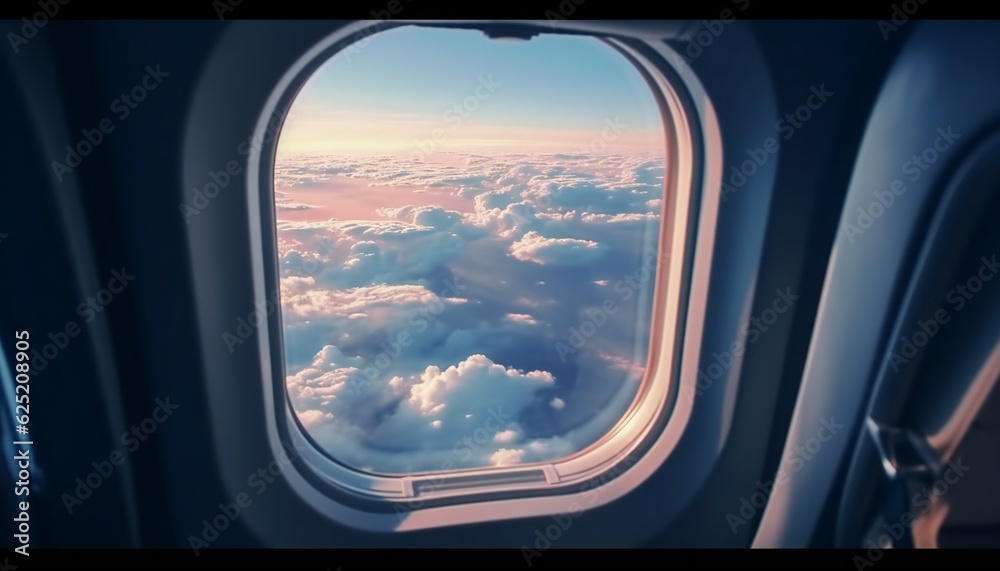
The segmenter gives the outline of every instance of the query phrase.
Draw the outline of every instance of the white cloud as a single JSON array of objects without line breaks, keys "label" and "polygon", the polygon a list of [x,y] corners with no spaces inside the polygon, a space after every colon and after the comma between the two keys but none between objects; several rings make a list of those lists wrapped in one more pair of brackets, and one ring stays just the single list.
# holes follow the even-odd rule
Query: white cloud
[{"label": "white cloud", "polygon": [[556,436],[549,438],[532,440],[524,445],[524,460],[532,462],[544,461],[549,459],[567,456],[577,450],[577,445],[568,439]]},{"label": "white cloud", "polygon": [[436,366],[428,367],[411,390],[409,404],[413,410],[425,415],[439,415],[443,417],[462,417],[466,414],[484,413],[489,408],[519,410],[529,403],[535,391],[546,386],[550,386],[556,381],[550,373],[542,371],[522,372],[499,365],[482,355],[472,355],[463,362],[443,370]]},{"label": "white cloud", "polygon": [[447,303],[455,303],[451,298],[440,298],[424,286],[414,285],[379,285],[338,290],[309,289],[301,290],[304,284],[313,278],[287,278],[282,280],[283,290],[283,309],[286,315],[295,318],[311,318],[327,316],[345,316],[358,313],[370,315],[382,308],[395,311],[414,306],[427,305],[438,300]]},{"label": "white cloud", "polygon": [[276,200],[276,209],[280,211],[285,211],[306,210],[314,208],[316,206],[307,204],[295,202]]},{"label": "white cloud", "polygon": [[369,417],[405,394],[405,386],[401,378],[383,379],[378,382],[366,382],[369,375],[375,377],[368,369],[374,365],[361,358],[344,355],[338,348],[328,345],[317,353],[308,367],[286,378],[286,383],[293,407],[304,424],[313,427],[332,420],[342,427],[356,425],[362,427]]},{"label": "white cloud", "polygon": [[332,420],[334,417],[332,413],[325,413],[319,410],[307,410],[297,413],[298,418],[304,427],[308,429],[316,426],[325,421]]},{"label": "white cloud", "polygon": [[529,261],[542,264],[579,265],[591,263],[600,257],[607,248],[595,241],[566,238],[547,238],[535,232],[529,232],[511,245],[509,251],[516,258],[523,261]]},{"label": "white cloud", "polygon": [[446,291],[435,293],[423,285],[410,284],[398,285],[383,284],[343,289],[329,289],[317,284],[313,277],[282,278],[282,309],[287,347],[314,346],[330,343],[343,347],[353,347],[366,342],[376,348],[380,341],[404,331],[409,333],[416,347],[441,342],[451,331],[435,320],[451,308],[468,302],[465,298],[445,296]]},{"label": "white cloud", "polygon": [[509,313],[506,315],[506,319],[511,322],[524,324],[531,325],[535,325],[539,323],[535,318],[530,315],[526,314],[516,313]]},{"label": "white cloud", "polygon": [[379,209],[385,215],[406,219],[303,222],[279,222],[279,234],[286,237],[282,250],[281,267],[283,277],[309,275],[315,277],[318,284],[333,289],[373,285],[381,283],[414,283],[424,279],[462,252],[467,240],[483,234],[484,229],[463,225],[461,214],[438,207],[418,207],[407,206],[396,209]]},{"label": "white cloud", "polygon": [[521,439],[522,435],[518,430],[509,429],[498,432],[494,435],[494,441],[500,443],[510,443],[515,442]]},{"label": "white cloud", "polygon": [[331,221],[326,224],[331,229],[336,230],[346,235],[366,239],[393,239],[410,238],[430,232],[433,228],[428,226],[391,220],[377,221],[365,221],[353,220],[351,221]]},{"label": "white cloud", "polygon": [[[355,462],[382,467],[405,462],[413,470],[431,470],[440,455],[428,454],[421,460],[420,451],[449,450],[458,466],[505,465],[516,463],[524,456],[544,458],[549,451],[563,453],[543,440],[523,440],[523,429],[518,422],[519,412],[536,402],[535,392],[555,384],[554,376],[544,371],[524,372],[495,363],[482,355],[473,355],[455,365],[442,369],[432,365],[419,374],[378,379],[372,372],[374,364],[359,357],[348,356],[334,346],[325,346],[313,359],[311,364],[286,380],[291,400],[300,420],[320,442]],[[464,441],[472,443],[467,457],[456,452]],[[399,452],[379,452],[384,448],[397,449]],[[512,445],[529,448],[520,451],[512,449]],[[369,373],[376,381],[364,382]]]},{"label": "white cloud", "polygon": [[508,449],[503,448],[500,449],[490,456],[490,464],[494,466],[507,466],[519,464],[524,456],[524,450]]},{"label": "white cloud", "polygon": [[598,223],[607,224],[638,223],[650,221],[655,221],[659,219],[659,215],[656,213],[624,213],[611,215],[607,214],[586,213],[579,218],[585,223],[592,224]]}]

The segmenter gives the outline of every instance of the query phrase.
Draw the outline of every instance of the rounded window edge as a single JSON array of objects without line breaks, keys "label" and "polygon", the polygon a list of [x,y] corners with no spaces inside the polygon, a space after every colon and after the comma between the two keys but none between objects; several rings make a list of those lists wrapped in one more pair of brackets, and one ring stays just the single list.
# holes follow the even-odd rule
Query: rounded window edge
[{"label": "rounded window edge", "polygon": [[[635,400],[620,422],[600,441],[569,457],[551,462],[504,468],[469,469],[387,477],[363,474],[335,462],[315,445],[296,420],[285,393],[283,348],[279,314],[277,333],[271,323],[260,331],[259,343],[265,393],[268,437],[274,455],[295,454],[304,458],[287,475],[294,493],[332,520],[351,527],[375,531],[410,530],[572,512],[574,506],[590,509],[610,502],[630,492],[659,468],[676,444],[690,417],[695,391],[695,375],[680,376],[680,364],[691,347],[681,348],[692,337],[687,319],[705,308],[691,309],[684,284],[692,279],[692,226],[701,209],[693,202],[702,187],[709,145],[719,146],[719,129],[703,91],[691,71],[678,69],[681,59],[670,47],[636,40],[616,39],[593,35],[611,45],[645,77],[660,106],[665,128],[667,158],[659,257],[667,271],[658,271],[654,295],[654,316],[647,375]],[[264,298],[267,291],[276,291],[277,261],[269,252],[265,232],[274,232],[273,175],[277,136],[269,146],[249,161],[248,191],[255,297]],[[371,23],[357,22],[332,33],[299,57],[273,89],[253,132],[274,129],[275,116],[283,120],[284,114],[313,72]],[[652,52],[660,61],[654,64],[647,55]],[[489,511],[480,508],[485,502],[491,502]],[[703,211],[697,224],[706,223]],[[704,274],[709,264],[701,263]],[[700,281],[707,285],[707,273]]]}]

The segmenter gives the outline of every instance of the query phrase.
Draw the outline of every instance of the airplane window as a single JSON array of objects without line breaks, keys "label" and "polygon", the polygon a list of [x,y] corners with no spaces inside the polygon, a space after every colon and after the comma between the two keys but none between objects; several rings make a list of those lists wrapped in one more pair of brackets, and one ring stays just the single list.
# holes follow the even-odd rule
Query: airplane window
[{"label": "airplane window", "polygon": [[360,474],[397,475],[539,465],[582,455],[610,432],[634,406],[647,375],[656,276],[666,257],[659,251],[665,168],[665,127],[657,99],[635,66],[603,41],[590,37],[542,34],[527,41],[497,41],[479,31],[406,26],[378,32],[340,50],[310,77],[290,107],[279,137],[274,182],[287,394],[302,429],[326,456]]}]

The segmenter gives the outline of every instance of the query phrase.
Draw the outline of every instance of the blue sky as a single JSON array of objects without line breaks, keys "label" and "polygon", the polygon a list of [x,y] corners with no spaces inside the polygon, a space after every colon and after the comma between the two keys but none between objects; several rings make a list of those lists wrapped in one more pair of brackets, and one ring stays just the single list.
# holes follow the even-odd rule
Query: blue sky
[{"label": "blue sky", "polygon": [[445,110],[473,95],[482,78],[499,85],[478,107],[448,143],[457,146],[472,140],[509,139],[512,131],[531,134],[529,138],[544,143],[569,145],[599,134],[608,118],[629,126],[617,143],[647,147],[660,128],[659,112],[642,77],[611,47],[593,38],[543,34],[528,41],[497,41],[473,30],[448,30],[408,26],[377,33],[333,57],[306,84],[284,129],[283,150],[346,150],[345,140],[376,140],[378,148],[399,147],[415,138],[426,137],[434,127],[449,127],[442,118]]}]

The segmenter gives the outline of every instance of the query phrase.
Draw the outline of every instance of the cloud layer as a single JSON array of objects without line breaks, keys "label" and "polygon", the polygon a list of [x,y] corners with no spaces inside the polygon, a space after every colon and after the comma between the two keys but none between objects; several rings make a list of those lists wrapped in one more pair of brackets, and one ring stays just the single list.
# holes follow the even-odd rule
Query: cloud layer
[{"label": "cloud layer", "polygon": [[[577,451],[602,436],[625,411],[644,371],[650,297],[639,293],[653,284],[620,286],[643,262],[643,248],[655,243],[659,228],[664,163],[661,155],[546,155],[514,153],[498,155],[450,154],[440,162],[411,161],[394,157],[280,156],[276,170],[279,248],[288,394],[304,428],[335,457],[360,469],[393,473],[550,461]],[[611,299],[615,306],[580,348],[566,354],[558,346]]]}]

